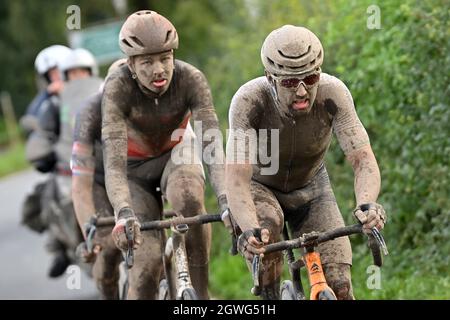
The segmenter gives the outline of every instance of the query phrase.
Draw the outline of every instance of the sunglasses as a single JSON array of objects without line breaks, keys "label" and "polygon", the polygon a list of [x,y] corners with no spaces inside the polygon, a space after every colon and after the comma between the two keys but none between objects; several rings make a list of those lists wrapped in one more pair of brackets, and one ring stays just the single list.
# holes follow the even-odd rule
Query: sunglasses
[{"label": "sunglasses", "polygon": [[317,74],[312,74],[306,77],[302,78],[292,77],[288,78],[282,77],[284,78],[272,76],[276,79],[279,79],[280,85],[283,87],[291,89],[292,88],[298,88],[299,86],[302,82],[307,86],[311,86],[317,83],[320,79],[320,73],[315,73]]}]

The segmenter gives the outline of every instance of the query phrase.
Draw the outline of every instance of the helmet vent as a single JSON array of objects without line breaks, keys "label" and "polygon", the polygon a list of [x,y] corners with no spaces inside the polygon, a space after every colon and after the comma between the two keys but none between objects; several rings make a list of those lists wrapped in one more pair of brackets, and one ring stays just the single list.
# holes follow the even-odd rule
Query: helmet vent
[{"label": "helmet vent", "polygon": [[144,47],[144,45],[136,36],[132,36],[130,37],[138,46],[143,47]]},{"label": "helmet vent", "polygon": [[311,49],[311,46],[308,46],[308,48],[306,52],[297,56],[290,56],[285,54],[280,50],[278,50],[278,53],[285,58],[292,59],[297,59],[302,57],[310,53]]},{"label": "helmet vent", "polygon": [[275,65],[274,61],[267,57],[266,57],[268,62],[273,65]]},{"label": "helmet vent", "polygon": [[166,34],[166,36],[165,43],[166,43],[170,40],[170,36],[172,32],[172,30],[168,30]]},{"label": "helmet vent", "polygon": [[127,46],[131,48],[133,48],[133,47],[126,39],[122,39],[122,43],[123,43]]},{"label": "helmet vent", "polygon": [[147,11],[141,11],[136,13],[136,15],[140,15],[151,14],[151,11],[145,10]]}]

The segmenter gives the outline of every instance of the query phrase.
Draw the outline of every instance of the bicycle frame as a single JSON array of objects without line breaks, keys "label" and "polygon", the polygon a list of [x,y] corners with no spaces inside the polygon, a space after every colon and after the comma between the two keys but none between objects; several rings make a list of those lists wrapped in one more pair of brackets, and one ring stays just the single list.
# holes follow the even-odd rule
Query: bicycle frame
[{"label": "bicycle frame", "polygon": [[[316,251],[314,246],[310,246],[302,249],[302,259],[296,260],[293,250],[290,248],[286,250],[286,254],[290,273],[293,283],[294,289],[299,300],[305,300],[306,298],[301,280],[300,269],[306,265],[306,268],[310,285],[310,300],[318,300],[320,292],[327,290],[335,296],[334,292],[328,285],[326,281],[319,253]],[[283,231],[284,239],[289,241],[289,235],[285,224]]]},{"label": "bicycle frame", "polygon": [[[141,223],[140,231],[151,230],[161,230],[163,243],[161,253],[165,277],[168,285],[169,299],[183,299],[183,293],[188,289],[194,289],[191,281],[188,264],[185,241],[185,235],[189,228],[189,225],[197,225],[222,221],[221,215],[208,214],[185,218],[176,214],[172,211],[162,213],[164,217],[174,217],[170,219],[150,221]],[[128,249],[124,255],[125,263],[128,269],[132,267],[134,262],[133,243],[132,235],[133,231],[131,226],[125,225],[125,231],[128,242]],[[106,218],[98,218],[91,224],[101,227],[115,224],[114,216]],[[172,232],[171,236],[167,238],[165,230],[170,228]]]},{"label": "bicycle frame", "polygon": [[[165,276],[169,287],[169,298],[178,300],[182,299],[182,294],[185,289],[189,288],[193,288],[190,276],[185,242],[185,235],[188,230],[188,224],[180,224],[171,227],[172,234],[166,242],[163,258]],[[175,270],[175,278],[172,272],[172,257],[174,258]]]},{"label": "bicycle frame", "polygon": [[324,291],[329,291],[336,299],[336,297],[333,291],[328,285],[326,281],[319,253],[313,248],[309,253],[306,249],[303,255],[303,259],[305,263],[310,285],[310,300],[319,300],[320,293]]}]

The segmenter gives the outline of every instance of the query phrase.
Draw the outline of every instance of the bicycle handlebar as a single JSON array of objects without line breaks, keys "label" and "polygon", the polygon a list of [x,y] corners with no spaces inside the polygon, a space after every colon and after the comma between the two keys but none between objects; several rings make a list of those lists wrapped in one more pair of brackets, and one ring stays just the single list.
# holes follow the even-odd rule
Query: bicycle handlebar
[{"label": "bicycle handlebar", "polygon": [[[339,237],[348,236],[354,234],[358,234],[363,232],[362,229],[363,229],[361,224],[355,224],[349,226],[343,227],[320,233],[316,232],[312,232],[295,239],[283,241],[271,244],[265,246],[265,254],[267,254],[278,251],[282,251],[288,249],[301,248],[310,245],[314,244],[314,245],[335,239]],[[374,264],[380,267],[382,266],[382,258],[381,254],[380,245],[371,234],[369,237],[369,247],[372,253]]]},{"label": "bicycle handlebar", "polygon": [[166,220],[160,220],[145,222],[141,224],[141,231],[148,230],[153,230],[168,229],[172,227],[170,226],[183,224],[190,225],[203,224],[222,221],[220,214],[207,214],[205,215],[200,215],[192,217],[177,217]]},{"label": "bicycle handlebar", "polygon": [[[170,229],[174,225],[178,225],[182,224],[191,225],[203,224],[222,221],[220,214],[209,214],[199,215],[192,217],[174,217],[173,213],[169,211],[168,214],[165,211],[164,216],[172,216],[173,218],[165,220],[159,220],[149,221],[141,223],[140,231],[151,230]],[[100,227],[113,226],[115,223],[115,217],[102,217],[97,219],[96,224],[95,222],[96,227]]]}]

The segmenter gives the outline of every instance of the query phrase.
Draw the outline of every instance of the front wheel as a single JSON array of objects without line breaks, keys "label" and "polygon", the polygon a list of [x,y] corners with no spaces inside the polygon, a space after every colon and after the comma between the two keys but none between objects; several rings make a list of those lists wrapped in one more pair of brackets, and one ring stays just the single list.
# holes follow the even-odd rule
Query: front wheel
[{"label": "front wheel", "polygon": [[321,291],[318,296],[318,300],[337,300],[336,296],[330,290],[326,289],[326,290]]},{"label": "front wheel", "polygon": [[188,288],[184,289],[181,296],[181,300],[199,300],[199,299],[194,289],[192,288]]},{"label": "front wheel", "polygon": [[282,282],[280,290],[280,294],[281,300],[298,300],[292,281],[288,280],[286,280]]}]

